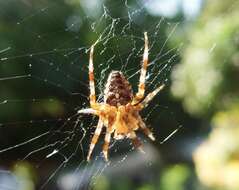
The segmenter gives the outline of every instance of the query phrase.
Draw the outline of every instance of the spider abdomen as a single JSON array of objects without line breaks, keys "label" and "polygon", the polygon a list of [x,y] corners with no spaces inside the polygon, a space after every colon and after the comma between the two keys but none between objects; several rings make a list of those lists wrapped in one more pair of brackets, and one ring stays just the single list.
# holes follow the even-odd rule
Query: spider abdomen
[{"label": "spider abdomen", "polygon": [[117,107],[121,105],[125,105],[130,102],[132,101],[133,95],[132,88],[130,84],[123,74],[119,71],[112,71],[109,76],[105,87],[104,96],[104,102],[112,106],[116,106]]}]

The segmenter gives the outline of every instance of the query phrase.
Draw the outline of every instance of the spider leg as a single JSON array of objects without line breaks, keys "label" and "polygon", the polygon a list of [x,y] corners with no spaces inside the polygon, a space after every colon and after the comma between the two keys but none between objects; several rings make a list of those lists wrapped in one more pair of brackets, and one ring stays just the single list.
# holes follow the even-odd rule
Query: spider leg
[{"label": "spider leg", "polygon": [[138,102],[144,97],[145,87],[146,74],[148,63],[148,39],[147,32],[145,32],[144,35],[145,44],[144,47],[143,62],[140,75],[139,83],[138,88],[138,92],[136,93],[135,100],[133,100],[137,103]]},{"label": "spider leg", "polygon": [[96,129],[94,133],[94,135],[91,141],[90,147],[89,150],[87,157],[87,161],[89,161],[93,150],[95,146],[95,145],[97,142],[101,132],[103,125],[103,121],[100,119],[99,119]]},{"label": "spider leg", "polygon": [[103,147],[103,153],[106,161],[108,161],[108,151],[111,138],[111,132],[108,127],[106,132],[104,142],[105,140]]},{"label": "spider leg", "polygon": [[164,84],[160,86],[146,96],[144,100],[140,103],[142,106],[143,107],[145,107],[158,93],[163,89],[165,85]]},{"label": "spider leg", "polygon": [[145,135],[149,137],[152,141],[155,141],[155,136],[154,138],[153,134],[149,128],[147,128],[144,122],[140,116],[139,117],[139,125]]},{"label": "spider leg", "polygon": [[95,88],[94,75],[93,57],[94,47],[94,45],[92,45],[90,50],[89,65],[89,78],[90,94],[90,104],[91,106],[95,104],[96,102]]},{"label": "spider leg", "polygon": [[86,108],[84,109],[78,110],[77,113],[80,114],[90,114],[97,115],[98,112],[94,109],[90,108]]},{"label": "spider leg", "polygon": [[131,131],[129,135],[129,137],[132,141],[133,144],[135,148],[139,150],[140,152],[145,153],[143,150],[141,141],[139,139],[134,131]]}]

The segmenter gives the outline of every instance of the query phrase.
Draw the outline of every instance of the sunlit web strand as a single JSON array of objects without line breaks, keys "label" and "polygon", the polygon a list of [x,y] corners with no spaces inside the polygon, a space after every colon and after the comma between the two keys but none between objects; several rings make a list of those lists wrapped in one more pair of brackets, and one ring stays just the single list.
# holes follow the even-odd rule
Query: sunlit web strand
[{"label": "sunlit web strand", "polygon": [[[75,157],[77,150],[78,152],[79,147],[83,147],[81,145],[86,133],[86,132],[87,131],[83,130],[84,132],[82,137],[77,144],[76,148],[75,149],[69,157],[67,157],[63,155],[64,159],[64,160],[54,172],[53,170],[53,172],[43,184],[40,188],[41,189],[43,189],[53,178],[57,173],[60,170],[67,165],[67,164],[73,157],[74,155]],[[78,125],[78,123],[76,123],[75,127],[79,126]],[[84,129],[82,126],[81,129]],[[59,153],[58,151],[57,153]]]},{"label": "sunlit web strand", "polygon": [[10,147],[0,150],[0,154],[1,153],[14,149],[15,149],[19,147],[23,146],[36,140],[44,136],[45,136],[51,132],[48,132],[50,131],[46,132],[40,135],[30,139],[22,143],[20,143],[16,145]]},{"label": "sunlit web strand", "polygon": [[162,144],[163,144],[167,141],[180,130],[183,126],[181,124],[180,126],[168,135],[164,140],[159,143]]},{"label": "sunlit web strand", "polygon": [[3,53],[10,50],[11,48],[12,47],[8,47],[2,50],[0,50],[0,53]]},{"label": "sunlit web strand", "polygon": [[[27,74],[25,75],[21,75],[17,76],[7,77],[0,78],[0,81],[11,80],[25,78],[33,78],[43,82],[46,83],[46,82],[50,84],[59,88],[65,89],[63,90],[66,92],[68,93],[66,94],[73,95],[78,95],[78,94],[83,96],[83,97],[87,98],[87,96],[79,92],[72,92],[62,87],[62,85],[54,83],[47,79],[41,79],[41,78],[31,74]],[[74,79],[75,81],[80,82],[86,86],[86,84],[81,82],[81,81]],[[7,102],[4,101],[2,102],[0,102],[0,104],[3,104]]]},{"label": "sunlit web strand", "polygon": [[53,50],[45,51],[31,53],[20,55],[18,55],[10,57],[4,57],[0,58],[0,61],[4,61],[16,59],[20,58],[29,57],[44,55],[52,54],[61,52],[76,51],[80,51],[85,49],[85,47],[80,48],[74,47],[76,48],[70,48],[60,49],[54,48]]}]

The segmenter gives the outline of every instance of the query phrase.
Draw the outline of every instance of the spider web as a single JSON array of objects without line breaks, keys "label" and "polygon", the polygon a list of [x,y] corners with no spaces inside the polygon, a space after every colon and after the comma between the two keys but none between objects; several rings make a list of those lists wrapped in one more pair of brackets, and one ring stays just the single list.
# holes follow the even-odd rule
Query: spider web
[{"label": "spider web", "polygon": [[[0,9],[3,24],[11,23],[11,29],[0,47],[0,65],[1,69],[0,78],[0,104],[1,148],[0,153],[2,165],[9,166],[16,162],[30,161],[37,170],[45,172],[40,174],[42,180],[38,182],[38,189],[50,189],[57,183],[60,189],[79,189],[92,187],[103,172],[111,174],[116,173],[116,168],[123,168],[126,162],[132,161],[131,155],[137,154],[139,164],[147,160],[147,164],[151,163],[153,158],[147,155],[138,155],[133,149],[129,142],[112,142],[110,149],[110,155],[111,163],[105,163],[100,151],[102,142],[100,141],[94,151],[91,162],[87,163],[85,159],[90,141],[97,119],[90,116],[77,115],[77,110],[89,106],[88,95],[88,57],[90,45],[98,40],[95,50],[94,59],[97,98],[100,102],[103,97],[104,84],[111,70],[118,70],[122,71],[136,90],[138,81],[144,45],[143,31],[148,31],[150,47],[150,60],[148,71],[146,87],[147,93],[164,83],[168,84],[169,74],[178,57],[182,44],[172,47],[168,47],[169,40],[174,34],[179,23],[170,21],[162,17],[155,19],[147,24],[141,20],[149,17],[145,8],[148,2],[141,2],[131,5],[126,1],[94,5],[99,8],[93,11],[83,3],[79,9],[73,7],[78,5],[74,1],[55,3],[48,1],[41,1],[34,3],[27,1],[12,1],[8,3],[1,2],[2,5]],[[155,101],[155,105],[150,105],[142,114],[147,122],[151,117],[159,108],[168,109]],[[118,7],[125,11],[124,13],[117,12]],[[149,147],[148,151],[154,152]],[[14,5],[13,9],[8,8]],[[16,12],[11,12],[15,8]]]}]

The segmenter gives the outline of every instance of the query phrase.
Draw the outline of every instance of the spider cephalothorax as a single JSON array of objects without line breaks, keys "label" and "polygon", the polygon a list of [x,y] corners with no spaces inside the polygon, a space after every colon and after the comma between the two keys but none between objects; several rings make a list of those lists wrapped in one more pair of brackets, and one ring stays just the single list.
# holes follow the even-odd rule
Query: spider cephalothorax
[{"label": "spider cephalothorax", "polygon": [[98,116],[99,120],[93,137],[91,142],[90,147],[87,158],[88,162],[90,159],[90,157],[95,145],[97,142],[103,126],[106,126],[105,142],[103,146],[103,151],[105,159],[108,160],[108,150],[111,137],[112,133],[115,139],[120,139],[125,137],[131,139],[135,147],[141,149],[141,142],[137,137],[135,131],[141,129],[145,135],[147,135],[151,140],[155,140],[152,133],[146,126],[141,117],[139,113],[156,94],[162,89],[164,85],[159,86],[159,87],[145,97],[144,95],[145,89],[145,83],[146,73],[148,62],[148,39],[146,31],[144,34],[145,40],[145,46],[141,71],[138,88],[138,91],[134,97],[130,83],[128,81],[120,71],[112,71],[109,75],[105,88],[104,93],[104,102],[100,103],[96,101],[94,78],[93,55],[94,45],[92,46],[90,51],[89,70],[90,98],[90,108],[83,109],[78,111],[78,113],[93,114]]}]

